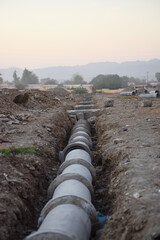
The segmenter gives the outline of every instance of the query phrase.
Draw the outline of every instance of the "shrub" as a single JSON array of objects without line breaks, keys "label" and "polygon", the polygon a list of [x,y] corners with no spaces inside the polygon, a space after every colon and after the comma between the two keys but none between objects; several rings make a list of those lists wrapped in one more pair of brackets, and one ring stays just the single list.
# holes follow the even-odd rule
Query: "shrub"
[{"label": "shrub", "polygon": [[23,85],[25,84],[18,82],[20,83],[16,83],[15,86],[18,90],[24,90],[25,89],[27,85]]},{"label": "shrub", "polygon": [[74,92],[79,94],[83,94],[88,93],[87,89],[82,87],[77,87],[79,88],[74,88]]}]

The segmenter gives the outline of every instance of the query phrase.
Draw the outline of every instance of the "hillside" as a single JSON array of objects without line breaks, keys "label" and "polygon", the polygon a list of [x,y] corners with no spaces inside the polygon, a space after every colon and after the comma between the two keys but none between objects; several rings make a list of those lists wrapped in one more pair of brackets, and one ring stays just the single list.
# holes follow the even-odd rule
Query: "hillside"
[{"label": "hillside", "polygon": [[[106,62],[90,63],[86,65],[72,66],[67,66],[51,67],[36,69],[31,69],[40,79],[43,78],[48,77],[56,79],[60,81],[71,79],[72,75],[76,73],[77,73],[81,74],[84,78],[85,80],[90,81],[91,79],[99,74],[117,74],[121,76],[125,76],[142,78],[146,77],[148,71],[149,73],[149,78],[150,80],[155,78],[155,73],[160,71],[160,59],[152,59],[154,60],[146,61],[132,61],[119,63],[113,62]],[[17,70],[17,74],[20,76],[22,75],[23,69],[12,67],[13,68],[1,69],[0,68],[0,73],[2,73],[4,80],[12,81],[13,77],[12,77],[14,69],[15,70]]]}]

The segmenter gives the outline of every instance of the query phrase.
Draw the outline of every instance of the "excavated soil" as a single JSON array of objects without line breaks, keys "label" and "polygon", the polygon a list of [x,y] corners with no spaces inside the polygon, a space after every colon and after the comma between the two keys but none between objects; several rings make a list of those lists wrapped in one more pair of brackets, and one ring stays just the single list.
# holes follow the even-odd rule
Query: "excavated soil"
[{"label": "excavated soil", "polygon": [[[13,101],[16,95],[25,93],[17,90],[4,89],[0,91],[0,149],[11,149],[10,155],[5,155],[0,153],[0,240],[18,240],[22,239],[31,232],[37,228],[37,220],[41,210],[44,206],[47,200],[47,190],[50,183],[56,176],[58,168],[60,164],[58,157],[59,150],[62,150],[67,143],[70,131],[73,125],[73,121],[69,117],[66,112],[67,109],[72,109],[73,107],[81,97],[70,94],[63,89],[57,88],[59,89],[47,91],[32,90],[26,91],[29,95],[29,100],[25,105],[21,104],[15,104]],[[21,148],[27,148],[30,147],[35,147],[37,150],[37,154],[27,153],[16,154],[14,149]]]},{"label": "excavated soil", "polygon": [[[93,124],[92,138],[94,145],[93,151],[94,157],[93,163],[96,169],[97,177],[95,185],[95,200],[94,204],[97,210],[101,213],[108,216],[107,222],[102,230],[100,238],[97,236],[93,239],[108,240],[160,240],[160,230],[159,226],[160,220],[160,155],[160,99],[153,99],[153,107],[140,107],[143,100],[138,97],[124,97],[117,95],[93,94],[93,100],[97,108],[101,108],[99,115],[90,119]],[[1,145],[0,149],[11,149],[10,155],[0,154],[0,240],[20,240],[36,229],[38,217],[47,200],[47,190],[50,183],[56,176],[60,163],[58,157],[59,150],[62,150],[67,143],[71,128],[73,127],[74,119],[67,115],[66,110],[71,109],[82,100],[83,96],[71,94],[60,88],[46,91],[32,90],[27,90],[23,91],[4,89],[0,91],[0,141]],[[24,94],[25,92],[29,95],[29,99],[27,103],[23,104],[15,104],[13,101],[18,94]],[[16,155],[15,148],[32,147],[36,148],[36,155],[29,153]],[[113,107],[104,108],[103,103],[108,97],[115,102]]]},{"label": "excavated soil", "polygon": [[121,97],[117,95],[109,95],[110,99],[114,100],[114,107],[103,108],[103,103],[108,96],[100,94],[94,96],[94,100],[98,106],[102,108],[96,120],[95,126],[97,135],[97,151],[95,155],[98,183],[96,183],[96,194],[98,202],[96,202],[96,208],[103,213],[109,216],[101,235],[100,240],[149,240],[153,239],[160,240],[160,99],[153,99],[153,107],[140,107],[143,100],[138,97]]}]

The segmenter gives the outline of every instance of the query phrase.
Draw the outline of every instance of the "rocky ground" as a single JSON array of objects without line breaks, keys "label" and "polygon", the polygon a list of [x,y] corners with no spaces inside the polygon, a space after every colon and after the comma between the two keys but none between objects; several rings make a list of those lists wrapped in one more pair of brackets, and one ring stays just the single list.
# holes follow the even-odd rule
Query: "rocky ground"
[{"label": "rocky ground", "polygon": [[66,109],[72,109],[79,97],[69,93],[63,89],[55,89],[51,91],[45,91],[33,90],[27,91],[29,98],[27,103],[17,104],[13,102],[15,96],[25,93],[14,90],[3,89],[0,93],[0,168],[0,239],[5,240],[22,239],[37,227],[37,219],[41,210],[47,201],[47,190],[50,183],[55,177],[60,163],[58,158],[58,154],[66,145],[73,122],[66,113]]},{"label": "rocky ground", "polygon": [[[99,115],[95,118],[90,119],[93,124],[93,131],[92,139],[94,143],[94,164],[96,168],[97,176],[97,180],[95,186],[95,208],[101,213],[108,216],[107,224],[105,225],[100,238],[102,240],[160,240],[160,234],[160,158],[160,99],[153,99],[153,107],[142,107],[143,100],[138,97],[127,97],[116,94],[109,95],[103,94],[93,94],[93,100],[97,108],[101,109]],[[48,91],[30,90],[26,91],[29,97],[27,101],[17,104],[13,101],[18,94],[24,94],[23,91],[4,89],[0,91],[0,198],[0,240],[18,240],[22,239],[31,232],[36,229],[37,223],[37,219],[41,210],[47,201],[47,190],[50,182],[56,177],[58,168],[60,164],[58,157],[59,151],[63,149],[67,142],[74,120],[67,115],[66,110],[71,109],[82,100],[83,96],[74,95],[69,93],[63,89],[58,88]],[[113,107],[104,107],[104,103],[107,97],[114,101]]]},{"label": "rocky ground", "polygon": [[[160,99],[153,99],[153,107],[142,107],[142,99],[135,97],[127,97],[115,95],[111,95],[108,97],[114,101],[114,107],[103,108],[97,118],[95,126],[97,134],[97,152],[95,153],[97,169],[98,178],[100,179],[96,185],[96,194],[99,199],[96,207],[101,212],[109,215],[108,221],[104,228],[100,239],[105,240],[149,240],[153,239],[160,240]],[[94,96],[95,101],[99,107],[103,107],[103,103],[108,96],[99,94]],[[101,199],[99,195],[100,191]]]}]

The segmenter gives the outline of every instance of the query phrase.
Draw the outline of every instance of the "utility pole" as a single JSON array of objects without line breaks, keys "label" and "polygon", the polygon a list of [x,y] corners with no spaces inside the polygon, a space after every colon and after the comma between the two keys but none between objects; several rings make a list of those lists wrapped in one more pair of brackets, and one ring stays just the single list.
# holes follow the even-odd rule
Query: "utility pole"
[{"label": "utility pole", "polygon": [[147,72],[146,84],[148,84],[149,78],[149,72]]}]

